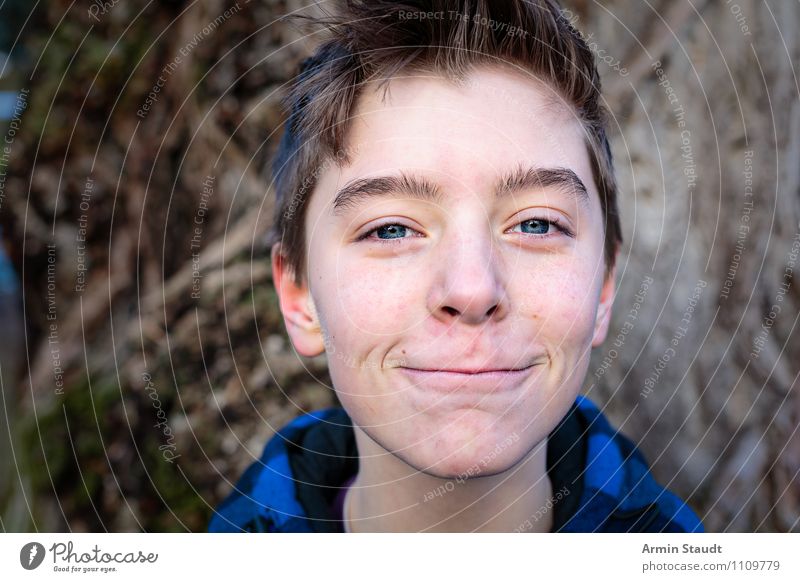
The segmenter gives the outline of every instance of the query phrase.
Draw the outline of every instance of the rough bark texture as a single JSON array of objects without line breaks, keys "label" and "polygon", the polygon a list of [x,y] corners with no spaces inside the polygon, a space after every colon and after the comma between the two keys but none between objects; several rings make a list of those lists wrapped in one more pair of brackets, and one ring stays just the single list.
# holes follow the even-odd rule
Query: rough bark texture
[{"label": "rough bark texture", "polygon": [[[662,2],[660,6],[632,10],[622,1],[591,9],[584,22],[604,40],[597,43],[630,67],[627,77],[606,69],[607,96],[620,127],[614,146],[621,184],[626,242],[620,269],[615,321],[607,345],[595,354],[596,368],[605,372],[591,377],[614,419],[629,433],[639,438],[661,481],[688,497],[711,531],[784,531],[798,528],[800,452],[798,382],[800,354],[797,327],[800,297],[793,275],[800,264],[797,253],[800,243],[800,109],[798,81],[800,5],[775,2],[704,3]],[[636,295],[645,295],[637,312]],[[649,276],[654,282],[643,290]]]},{"label": "rough bark texture", "polygon": [[[14,82],[30,93],[11,147],[0,212],[4,242],[23,284],[25,335],[6,327],[8,354],[2,354],[3,401],[14,438],[4,443],[0,503],[3,530],[198,530],[269,436],[299,412],[336,403],[323,358],[298,358],[288,343],[274,293],[263,239],[273,204],[266,167],[279,137],[283,85],[316,40],[274,19],[300,7],[306,2],[162,2],[143,11],[137,3],[121,2],[99,15],[62,0],[50,2],[29,20],[23,33],[27,55]],[[639,441],[659,480],[689,501],[711,531],[800,531],[799,290],[792,276],[800,265],[800,85],[798,81],[800,6],[797,2],[574,1],[567,4],[569,16],[597,53],[611,112],[625,242],[618,264],[616,312],[606,345],[594,354],[585,390],[628,435]],[[8,379],[15,362],[21,365],[19,379]]]}]

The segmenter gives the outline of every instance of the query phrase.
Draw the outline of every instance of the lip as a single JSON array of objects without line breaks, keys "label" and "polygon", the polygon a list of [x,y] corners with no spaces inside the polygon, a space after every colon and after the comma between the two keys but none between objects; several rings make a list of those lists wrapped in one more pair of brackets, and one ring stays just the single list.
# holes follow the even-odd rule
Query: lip
[{"label": "lip", "polygon": [[494,373],[502,373],[522,371],[530,367],[530,366],[524,368],[506,369],[496,369],[490,368],[476,369],[458,368],[436,369],[414,368],[406,368],[408,369],[425,372],[433,372],[448,373],[468,375]]},{"label": "lip", "polygon": [[415,385],[423,388],[447,392],[476,390],[482,392],[511,389],[518,385],[530,372],[536,365],[531,365],[524,368],[512,369],[483,369],[479,370],[457,369],[425,369],[406,367],[398,367]]}]

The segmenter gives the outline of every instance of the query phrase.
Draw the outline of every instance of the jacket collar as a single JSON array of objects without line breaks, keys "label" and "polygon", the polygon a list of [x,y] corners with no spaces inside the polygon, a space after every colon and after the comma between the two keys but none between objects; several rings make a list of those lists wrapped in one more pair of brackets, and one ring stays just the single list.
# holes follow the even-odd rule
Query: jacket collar
[{"label": "jacket collar", "polygon": [[[598,408],[587,397],[579,396],[564,418],[548,437],[547,470],[553,486],[553,531],[568,532],[615,531],[702,531],[702,525],[685,503],[658,485],[651,475],[644,459],[632,442],[612,428]],[[331,408],[299,416],[270,439],[259,462],[252,465],[241,479],[233,493],[220,505],[208,527],[213,531],[342,532],[342,523],[332,510],[334,499],[344,483],[358,471],[358,454],[351,420],[342,408]]]}]

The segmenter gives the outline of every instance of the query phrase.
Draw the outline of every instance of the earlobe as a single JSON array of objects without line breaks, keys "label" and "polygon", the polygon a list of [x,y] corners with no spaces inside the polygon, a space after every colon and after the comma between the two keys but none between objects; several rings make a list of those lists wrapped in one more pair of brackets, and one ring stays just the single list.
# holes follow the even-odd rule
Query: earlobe
[{"label": "earlobe", "polygon": [[280,243],[276,243],[271,250],[271,258],[273,279],[279,301],[279,305],[289,336],[296,351],[301,355],[307,357],[314,357],[324,352],[324,341],[317,311],[306,282],[296,283],[291,269],[281,251]]}]

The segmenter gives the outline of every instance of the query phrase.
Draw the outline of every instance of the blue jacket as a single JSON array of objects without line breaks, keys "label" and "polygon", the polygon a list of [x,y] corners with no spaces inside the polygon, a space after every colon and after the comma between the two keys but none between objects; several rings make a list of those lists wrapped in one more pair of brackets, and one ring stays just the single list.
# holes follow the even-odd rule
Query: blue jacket
[{"label": "blue jacket", "polygon": [[[644,458],[631,441],[612,428],[598,408],[587,397],[579,396],[565,417],[548,437],[547,468],[553,490],[566,492],[553,505],[553,532],[703,532],[702,523],[686,503],[659,485],[652,476]],[[358,471],[358,454],[351,422],[343,408],[331,408],[299,416],[269,440],[259,461],[248,468],[232,492],[217,508],[209,524],[209,532],[343,532],[343,524],[332,508],[342,485]]]}]

